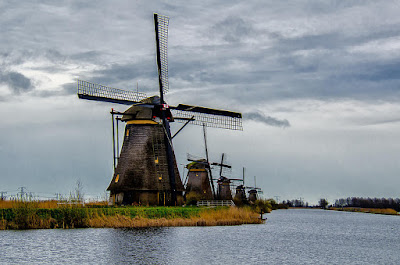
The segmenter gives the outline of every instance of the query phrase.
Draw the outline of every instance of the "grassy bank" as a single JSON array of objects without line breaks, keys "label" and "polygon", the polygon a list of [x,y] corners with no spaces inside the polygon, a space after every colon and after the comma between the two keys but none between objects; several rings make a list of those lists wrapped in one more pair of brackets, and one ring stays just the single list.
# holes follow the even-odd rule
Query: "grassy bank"
[{"label": "grassy bank", "polygon": [[39,203],[31,202],[18,202],[12,204],[7,207],[0,209],[0,230],[9,229],[38,229],[61,228],[105,227],[138,227],[183,226],[204,226],[227,225],[254,224],[262,223],[258,214],[248,208],[225,207],[217,208],[181,207],[119,207],[119,208],[100,206],[85,207],[73,205],[65,205],[59,206],[50,203],[47,208],[41,208]]},{"label": "grassy bank", "polygon": [[395,209],[386,208],[388,209],[370,208],[366,208],[348,207],[339,208],[335,207],[332,207],[328,209],[331,210],[341,211],[356,212],[371,213],[375,214],[394,215],[398,215],[397,211],[393,210]]}]

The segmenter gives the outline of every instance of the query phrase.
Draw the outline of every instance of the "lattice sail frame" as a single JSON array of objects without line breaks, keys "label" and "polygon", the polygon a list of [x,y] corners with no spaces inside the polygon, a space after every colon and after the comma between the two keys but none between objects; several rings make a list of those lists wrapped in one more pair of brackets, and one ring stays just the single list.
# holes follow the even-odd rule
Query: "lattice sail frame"
[{"label": "lattice sail frame", "polygon": [[163,90],[163,94],[167,93],[169,89],[168,72],[168,33],[169,17],[157,14],[158,28],[157,27],[159,41],[158,45],[159,45],[161,67],[160,71],[161,79]]},{"label": "lattice sail frame", "polygon": [[[198,125],[202,126],[204,124],[208,127],[220,128],[234,130],[243,130],[242,123],[242,118],[219,115],[216,115],[204,113],[194,112],[184,110],[170,109],[175,119],[173,120],[181,123],[185,123],[189,119],[194,116],[194,120],[189,123],[191,124]],[[178,119],[183,118],[185,119]]]},{"label": "lattice sail frame", "polygon": [[77,86],[78,90],[78,95],[80,98],[89,99],[108,101],[125,104],[130,104],[133,102],[138,102],[148,97],[145,93],[130,91],[114,88],[102,85],[89,82],[82,80],[78,80]]}]

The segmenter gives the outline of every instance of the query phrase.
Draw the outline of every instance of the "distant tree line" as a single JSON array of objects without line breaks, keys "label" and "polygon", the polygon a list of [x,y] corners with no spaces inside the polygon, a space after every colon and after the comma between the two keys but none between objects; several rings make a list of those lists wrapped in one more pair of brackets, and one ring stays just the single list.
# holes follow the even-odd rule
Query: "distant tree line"
[{"label": "distant tree line", "polygon": [[289,207],[309,207],[309,206],[308,202],[305,202],[301,199],[295,199],[293,200],[286,200],[282,201],[282,204],[287,205]]},{"label": "distant tree line", "polygon": [[400,199],[398,198],[395,199],[391,198],[371,198],[353,197],[349,197],[345,199],[341,198],[336,200],[334,204],[335,207],[350,207],[371,208],[376,208],[383,209],[390,208],[395,210],[399,212],[400,210]]}]

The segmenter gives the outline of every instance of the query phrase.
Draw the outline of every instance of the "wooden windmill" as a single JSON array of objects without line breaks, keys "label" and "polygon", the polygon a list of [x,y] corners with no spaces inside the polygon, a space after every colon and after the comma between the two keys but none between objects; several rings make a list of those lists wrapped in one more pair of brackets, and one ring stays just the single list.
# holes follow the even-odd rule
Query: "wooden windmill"
[{"label": "wooden windmill", "polygon": [[127,91],[78,80],[78,97],[82,99],[101,101],[130,105],[132,106],[122,113],[112,111],[112,113],[122,115],[121,121],[126,122],[123,145],[118,160],[111,183],[108,188],[112,202],[118,204],[171,205],[181,205],[183,201],[182,193],[184,190],[177,167],[173,148],[170,127],[169,123],[175,121],[185,123],[179,131],[190,122],[191,124],[235,130],[242,130],[242,117],[241,113],[182,104],[175,106],[169,106],[164,99],[164,94],[169,90],[168,73],[167,46],[169,17],[154,14],[156,41],[159,88],[159,95],[148,97],[142,93]]},{"label": "wooden windmill", "polygon": [[245,167],[243,167],[242,179],[242,183],[240,185],[236,186],[235,197],[235,203],[237,202],[246,204],[248,203],[246,195],[245,186],[244,187],[245,181]]},{"label": "wooden windmill", "polygon": [[232,193],[231,188],[233,181],[244,181],[241,179],[229,178],[225,176],[222,175],[223,171],[223,168],[230,168],[232,167],[224,162],[225,155],[223,152],[221,158],[221,163],[212,163],[211,165],[219,166],[220,168],[219,178],[217,181],[217,198],[221,200],[232,200]]},{"label": "wooden windmill", "polygon": [[244,188],[248,189],[249,196],[248,197],[249,202],[250,202],[254,203],[258,198],[259,200],[259,194],[263,194],[263,190],[262,192],[261,188],[257,187],[256,182],[256,176],[254,176],[254,187],[247,187],[247,186]]},{"label": "wooden windmill", "polygon": [[216,199],[216,195],[215,190],[212,174],[211,165],[209,161],[207,142],[206,127],[204,123],[203,126],[204,143],[205,151],[205,158],[197,159],[188,154],[187,160],[191,162],[186,166],[188,169],[186,190],[186,196],[191,193],[196,195],[199,199],[204,200],[211,200]]}]

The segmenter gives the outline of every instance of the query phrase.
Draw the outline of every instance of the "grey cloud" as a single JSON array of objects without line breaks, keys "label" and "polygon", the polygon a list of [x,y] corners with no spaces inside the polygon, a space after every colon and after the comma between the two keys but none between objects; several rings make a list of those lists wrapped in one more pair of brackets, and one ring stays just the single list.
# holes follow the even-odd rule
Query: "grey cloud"
[{"label": "grey cloud", "polygon": [[361,125],[368,126],[381,125],[394,123],[398,123],[400,122],[400,118],[393,118],[395,119],[380,120],[378,121],[366,122]]},{"label": "grey cloud", "polygon": [[229,42],[236,42],[240,41],[244,38],[249,36],[253,34],[254,31],[251,24],[245,21],[242,18],[238,17],[230,16],[213,26],[214,35],[215,34],[222,34],[222,39]]},{"label": "grey cloud", "polygon": [[247,119],[263,123],[270,126],[286,128],[291,126],[288,120],[284,119],[285,120],[280,120],[276,118],[270,116],[266,116],[259,112],[249,112],[244,114],[244,119]]},{"label": "grey cloud", "polygon": [[100,83],[106,85],[115,86],[119,86],[123,89],[127,87],[135,87],[137,81],[145,79],[154,79],[154,84],[155,85],[151,84],[152,87],[148,87],[141,85],[141,91],[144,92],[154,89],[157,80],[157,70],[156,65],[153,60],[149,59],[149,60],[126,64],[112,64],[108,67],[106,69],[94,71],[89,78],[89,74],[88,76],[89,79],[96,83]]},{"label": "grey cloud", "polygon": [[75,82],[71,83],[66,83],[62,85],[62,90],[37,90],[33,91],[32,96],[40,97],[43,98],[57,96],[65,96],[72,95],[77,93],[77,83]]},{"label": "grey cloud", "polygon": [[11,72],[6,72],[0,73],[0,82],[7,85],[12,91],[15,94],[19,94],[22,92],[26,92],[32,89],[33,87],[31,80],[22,74],[17,72],[9,71]]},{"label": "grey cloud", "polygon": [[67,83],[63,85],[63,90],[67,95],[76,94],[77,92],[77,83]]},{"label": "grey cloud", "polygon": [[104,55],[105,52],[102,52],[94,50],[90,50],[90,51],[76,53],[71,55],[69,58],[69,59],[81,61],[90,62],[98,62],[100,58]]}]

